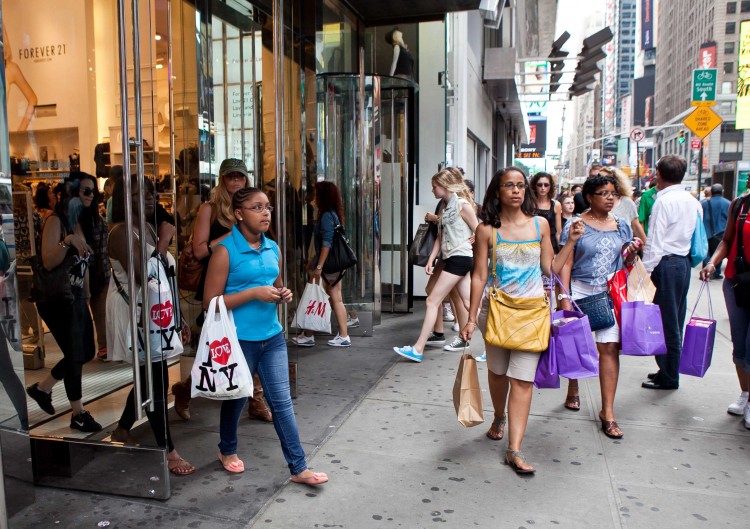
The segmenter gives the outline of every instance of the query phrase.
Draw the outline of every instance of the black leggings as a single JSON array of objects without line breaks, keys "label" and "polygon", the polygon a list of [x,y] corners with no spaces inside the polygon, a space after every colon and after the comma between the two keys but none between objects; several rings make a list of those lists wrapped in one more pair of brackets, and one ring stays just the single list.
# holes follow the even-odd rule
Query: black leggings
[{"label": "black leggings", "polygon": [[52,334],[63,354],[63,358],[52,368],[51,374],[54,379],[64,381],[67,398],[71,402],[81,400],[82,396],[82,377],[83,365],[95,356],[93,322],[83,292],[79,292],[74,301],[41,302],[37,304],[37,310]]},{"label": "black leggings", "polygon": [[[153,362],[153,390],[154,412],[147,411],[147,416],[155,437],[157,445],[162,448],[167,447],[170,453],[174,449],[166,413],[168,377],[168,370],[167,361],[158,362]],[[134,387],[128,395],[125,408],[119,421],[119,426],[126,430],[130,430],[136,421],[134,391]],[[140,366],[141,396],[143,396],[146,380],[145,366]]]}]

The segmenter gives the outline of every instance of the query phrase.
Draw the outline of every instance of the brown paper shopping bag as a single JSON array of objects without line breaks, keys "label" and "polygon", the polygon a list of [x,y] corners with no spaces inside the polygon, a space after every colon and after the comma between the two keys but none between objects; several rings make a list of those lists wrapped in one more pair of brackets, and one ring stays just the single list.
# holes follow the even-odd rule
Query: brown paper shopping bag
[{"label": "brown paper shopping bag", "polygon": [[636,258],[635,262],[629,273],[627,283],[627,301],[644,301],[651,304],[655,295],[656,288],[640,258]]},{"label": "brown paper shopping bag", "polygon": [[470,354],[463,354],[458,367],[456,378],[453,389],[453,401],[457,416],[458,422],[465,426],[470,427],[480,424],[484,421],[483,416],[481,389],[479,383],[476,359]]}]

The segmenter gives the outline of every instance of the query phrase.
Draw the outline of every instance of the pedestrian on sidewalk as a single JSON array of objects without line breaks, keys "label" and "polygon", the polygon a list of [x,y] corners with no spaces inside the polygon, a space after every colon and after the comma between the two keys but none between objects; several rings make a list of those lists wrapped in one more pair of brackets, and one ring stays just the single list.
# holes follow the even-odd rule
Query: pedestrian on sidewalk
[{"label": "pedestrian on sidewalk", "polygon": [[[601,168],[599,175],[590,178],[584,183],[583,194],[590,207],[580,217],[585,229],[584,233],[574,246],[574,251],[565,256],[560,255],[558,259],[562,268],[560,276],[563,285],[568,286],[570,294],[574,300],[608,292],[608,281],[623,265],[623,257],[626,265],[632,264],[642,242],[634,237],[629,223],[611,213],[617,196],[620,192],[617,180]],[[617,440],[624,436],[615,419],[614,402],[619,376],[620,329],[613,316],[613,325],[594,332],[599,358],[600,377],[599,376],[602,405],[599,416],[604,434]],[[570,378],[565,403],[566,408],[576,411],[580,409],[578,381]],[[563,309],[572,310],[570,299],[563,295],[559,297]],[[573,224],[569,223],[563,233],[561,241],[567,243]]]},{"label": "pedestrian on sidewalk", "polygon": [[553,177],[549,173],[543,172],[538,172],[531,178],[529,191],[535,204],[535,215],[544,217],[547,221],[550,228],[551,236],[551,240],[555,253],[558,252],[560,237],[562,230],[562,208],[560,202],[555,200],[556,190]]},{"label": "pedestrian on sidewalk", "polygon": [[750,390],[750,292],[737,290],[732,286],[737,274],[738,248],[738,234],[742,233],[743,255],[738,256],[745,266],[750,265],[750,218],[744,217],[742,227],[740,214],[747,214],[750,209],[750,199],[747,195],[735,199],[731,204],[730,211],[722,240],[700,274],[702,280],[709,280],[714,277],[718,265],[724,258],[728,257],[724,281],[722,286],[729,319],[731,339],[733,346],[733,358],[741,391],[737,401],[729,405],[727,412],[733,415],[743,416],[745,428],[750,429],[750,404],[747,403]]},{"label": "pedestrian on sidewalk", "polygon": [[[200,280],[195,295],[195,300],[203,301],[205,281],[210,258],[217,243],[231,231],[236,221],[232,209],[232,196],[239,190],[250,186],[246,164],[241,160],[229,157],[220,164],[218,184],[212,191],[210,200],[199,207],[197,217],[193,227],[192,248],[194,257],[200,261],[203,267]],[[185,381],[175,383],[172,387],[172,392],[175,397],[175,412],[184,420],[191,420],[190,407],[192,378],[189,376]],[[249,400],[248,413],[249,418],[268,422],[272,421],[271,413],[264,399],[263,389],[258,379],[254,376],[254,396]],[[203,312],[197,322],[200,327],[203,323]]]},{"label": "pedestrian on sidewalk", "polygon": [[[460,171],[454,168],[445,168],[432,177],[432,186],[435,197],[446,201],[446,205],[440,220],[438,235],[424,271],[431,276],[434,272],[434,262],[438,254],[442,253],[443,269],[426,301],[426,312],[419,337],[415,344],[392,348],[396,353],[415,362],[422,362],[424,349],[434,325],[443,301],[453,288],[457,286],[464,308],[469,310],[470,284],[470,273],[473,263],[473,254],[472,245],[478,221],[467,189]],[[461,351],[468,345],[459,335],[451,344],[446,345],[444,349],[452,351]],[[459,320],[459,325],[466,323]]]},{"label": "pedestrian on sidewalk", "polygon": [[[723,239],[724,234],[727,224],[730,201],[723,197],[724,190],[722,185],[717,183],[710,186],[710,198],[701,202],[703,213],[703,220],[708,239],[709,251],[707,256],[703,262],[704,268],[708,264],[710,257],[714,255],[720,243]],[[720,279],[724,276],[721,275],[722,261],[717,261],[713,275],[713,279]]]},{"label": "pedestrian on sidewalk", "polygon": [[[325,473],[314,473],[307,468],[304,451],[300,441],[290,391],[287,347],[277,309],[278,304],[291,302],[293,294],[284,284],[281,274],[284,266],[278,245],[265,235],[270,226],[273,207],[264,193],[257,188],[242,188],[232,196],[232,209],[236,222],[229,236],[217,243],[210,261],[205,285],[203,305],[207,308],[211,299],[222,294],[227,308],[232,310],[240,345],[252,373],[258,375],[272,412],[273,423],[294,482],[316,486],[329,480]],[[245,471],[244,463],[237,455],[237,430],[246,398],[221,401],[219,460],[227,472],[238,473]]]},{"label": "pedestrian on sidewalk", "polygon": [[684,158],[676,155],[666,155],[656,163],[656,197],[649,221],[649,229],[644,254],[643,263],[657,289],[653,301],[660,308],[667,350],[667,354],[655,356],[659,371],[648,375],[648,380],[642,383],[642,387],[648,389],[674,390],[679,388],[679,367],[690,277],[691,264],[689,255],[692,237],[698,217],[703,211],[699,202],[681,185],[688,165]]},{"label": "pedestrian on sidewalk", "polygon": [[[348,333],[348,327],[358,327],[360,323],[356,313],[348,314],[342,298],[342,280],[346,271],[331,273],[324,273],[323,268],[328,257],[334,241],[334,232],[337,225],[343,225],[344,221],[343,205],[340,192],[337,186],[331,182],[324,181],[315,183],[315,196],[314,200],[318,210],[318,218],[314,226],[314,232],[315,256],[313,260],[308,261],[307,270],[316,282],[321,283],[330,298],[331,307],[336,319],[338,327],[337,336],[327,342],[330,347],[351,347],[351,340]],[[314,347],[315,339],[312,331],[306,330],[290,340],[299,347]]]},{"label": "pedestrian on sidewalk", "polygon": [[[477,228],[474,249],[475,263],[472,271],[469,318],[461,333],[462,339],[469,343],[477,324],[484,335],[487,326],[488,304],[486,294],[490,286],[490,277],[498,278],[500,290],[512,297],[538,297],[544,295],[543,274],[549,277],[553,256],[550,229],[545,219],[534,215],[534,205],[523,169],[510,167],[496,172],[488,187],[481,212],[482,224]],[[536,471],[526,460],[521,449],[530,411],[533,389],[533,382],[541,353],[509,350],[486,344],[486,357],[490,393],[494,409],[494,420],[486,435],[493,440],[503,440],[506,421],[506,403],[509,437],[505,460],[517,473],[525,475]],[[496,246],[495,267],[491,276],[488,264],[492,248]]]},{"label": "pedestrian on sidewalk", "polygon": [[[177,477],[195,473],[195,467],[180,456],[173,442],[167,417],[167,392],[169,380],[167,360],[182,353],[182,347],[171,346],[171,342],[179,340],[183,343],[189,342],[190,334],[189,326],[182,321],[180,310],[179,293],[169,280],[168,270],[174,270],[175,263],[171,253],[159,253],[156,224],[154,191],[150,179],[141,180],[145,186],[143,214],[146,220],[146,233],[140,233],[138,223],[132,223],[133,239],[145,240],[148,257],[148,269],[141,270],[140,244],[133,245],[133,269],[128,269],[128,228],[125,219],[125,200],[132,199],[133,218],[138,218],[140,207],[137,190],[138,179],[134,177],[131,181],[132,190],[125,191],[123,181],[119,180],[115,185],[112,198],[112,219],[115,224],[111,231],[108,244],[109,263],[111,267],[113,280],[108,287],[106,310],[108,354],[116,361],[139,362],[129,344],[130,328],[130,300],[139,301],[142,287],[153,283],[159,285],[159,304],[171,304],[172,310],[169,320],[174,323],[171,331],[179,337],[172,337],[168,348],[160,338],[159,348],[152,345],[151,356],[153,373],[151,391],[154,409],[146,413],[158,446],[167,449],[168,470]],[[112,441],[132,444],[130,432],[136,421],[134,392],[139,391],[145,395],[148,382],[145,364],[140,364],[140,388],[132,387],[117,426],[111,436]],[[134,297],[128,291],[128,275],[133,273],[137,289]],[[169,239],[174,233],[174,225],[171,233],[163,234]],[[146,339],[152,340],[153,334]]]}]

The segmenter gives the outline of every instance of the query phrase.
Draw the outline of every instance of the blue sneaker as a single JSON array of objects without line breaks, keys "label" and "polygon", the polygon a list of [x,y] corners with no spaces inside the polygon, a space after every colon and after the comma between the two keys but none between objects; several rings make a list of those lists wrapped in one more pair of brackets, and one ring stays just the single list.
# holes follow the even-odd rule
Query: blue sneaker
[{"label": "blue sneaker", "polygon": [[415,350],[413,346],[406,346],[401,348],[397,347],[393,347],[393,350],[398,354],[408,359],[420,363],[424,355],[419,353]]},{"label": "blue sneaker", "polygon": [[475,357],[475,360],[478,362],[486,362],[486,350],[482,355]]}]

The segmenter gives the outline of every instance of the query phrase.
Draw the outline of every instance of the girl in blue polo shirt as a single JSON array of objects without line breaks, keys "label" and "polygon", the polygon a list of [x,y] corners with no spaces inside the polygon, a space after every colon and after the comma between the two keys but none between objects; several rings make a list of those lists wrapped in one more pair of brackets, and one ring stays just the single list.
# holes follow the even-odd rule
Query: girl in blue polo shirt
[{"label": "girl in blue polo shirt", "polygon": [[[203,304],[206,309],[212,298],[223,294],[226,306],[233,311],[239,341],[251,371],[258,374],[272,412],[273,422],[294,482],[317,486],[329,480],[325,473],[311,471],[307,468],[304,452],[300,442],[290,392],[287,349],[281,325],[277,316],[277,304],[291,302],[293,293],[283,285],[280,274],[282,259],[278,245],[264,235],[270,227],[272,208],[265,193],[255,188],[242,188],[233,195],[232,208],[237,223],[226,237],[219,242],[210,259],[204,290]],[[220,425],[219,460],[228,472],[244,472],[244,462],[237,457],[237,432],[240,417],[247,398],[222,401]]]}]

